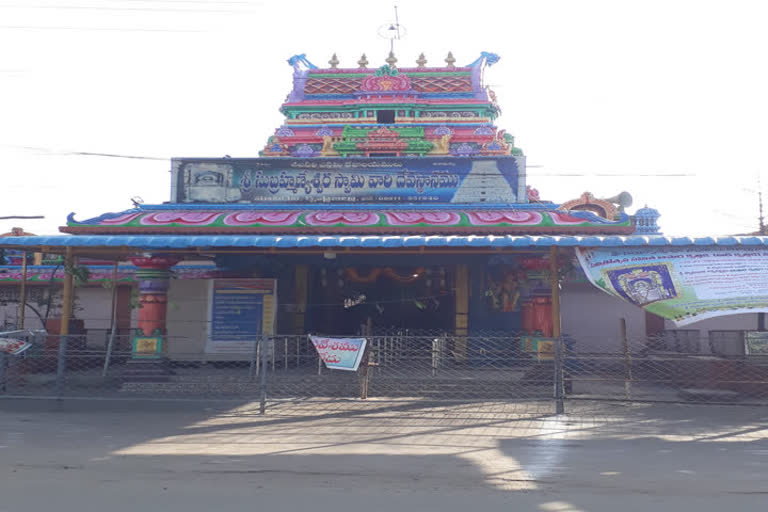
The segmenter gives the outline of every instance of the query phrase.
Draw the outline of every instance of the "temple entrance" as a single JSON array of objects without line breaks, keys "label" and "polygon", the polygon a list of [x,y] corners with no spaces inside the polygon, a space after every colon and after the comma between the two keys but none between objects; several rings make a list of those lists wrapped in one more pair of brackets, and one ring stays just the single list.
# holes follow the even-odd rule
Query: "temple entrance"
[{"label": "temple entrance", "polygon": [[321,305],[311,317],[311,328],[318,332],[349,335],[358,334],[361,326],[370,323],[375,333],[397,333],[406,334],[452,332],[454,324],[455,299],[449,288],[445,270],[408,266],[379,267],[360,266],[331,270],[322,268],[316,277],[313,296],[313,302]]}]

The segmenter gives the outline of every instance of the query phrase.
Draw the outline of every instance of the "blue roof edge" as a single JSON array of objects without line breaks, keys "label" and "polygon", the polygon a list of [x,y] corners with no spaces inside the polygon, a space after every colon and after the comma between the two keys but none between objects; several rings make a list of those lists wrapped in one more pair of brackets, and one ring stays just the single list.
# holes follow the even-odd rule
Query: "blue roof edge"
[{"label": "blue roof edge", "polygon": [[65,235],[8,237],[0,238],[0,248],[39,246],[60,247],[125,247],[145,249],[222,248],[228,247],[277,248],[305,248],[350,247],[373,248],[446,247],[480,247],[493,248],[516,247],[644,247],[721,246],[768,246],[768,237],[749,236],[699,237],[639,236],[529,236],[495,235],[361,235],[339,234],[335,235]]}]

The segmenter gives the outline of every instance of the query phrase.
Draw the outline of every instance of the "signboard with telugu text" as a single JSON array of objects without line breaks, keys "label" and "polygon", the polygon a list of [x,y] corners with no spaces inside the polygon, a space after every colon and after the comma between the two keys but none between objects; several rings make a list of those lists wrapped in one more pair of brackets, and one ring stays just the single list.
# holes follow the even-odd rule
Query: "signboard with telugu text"
[{"label": "signboard with telugu text", "polygon": [[261,336],[275,334],[276,310],[276,279],[216,279],[211,281],[209,334],[206,345],[206,353],[250,353]]},{"label": "signboard with telugu text", "polygon": [[318,353],[319,356],[327,368],[340,370],[357,371],[364,354],[366,345],[366,338],[331,338],[316,336],[310,336],[310,339]]},{"label": "signboard with telugu text", "polygon": [[633,248],[594,248],[577,250],[579,261],[589,280],[597,287],[610,294],[682,326],[707,318],[744,313],[768,312],[768,249],[759,247],[637,247]]},{"label": "signboard with telugu text", "polygon": [[262,158],[240,159],[174,159],[172,163],[174,175],[174,203],[337,203],[443,204],[454,203],[504,203],[525,202],[525,161],[523,156],[457,157],[412,158],[404,157],[368,158]]}]

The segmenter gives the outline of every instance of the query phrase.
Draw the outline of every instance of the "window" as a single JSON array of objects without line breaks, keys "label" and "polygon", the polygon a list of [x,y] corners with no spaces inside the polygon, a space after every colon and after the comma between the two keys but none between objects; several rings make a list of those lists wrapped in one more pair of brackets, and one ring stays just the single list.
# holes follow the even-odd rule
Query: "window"
[{"label": "window", "polygon": [[378,110],[377,113],[377,124],[395,124],[395,110]]}]

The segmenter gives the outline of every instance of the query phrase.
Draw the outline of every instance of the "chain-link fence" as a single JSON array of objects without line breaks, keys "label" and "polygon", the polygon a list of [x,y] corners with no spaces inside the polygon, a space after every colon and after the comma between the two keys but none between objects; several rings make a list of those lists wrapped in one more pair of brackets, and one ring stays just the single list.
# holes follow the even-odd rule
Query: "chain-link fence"
[{"label": "chain-link fence", "polygon": [[[579,340],[568,348],[563,362],[564,386],[567,398],[674,402],[768,404],[768,355],[751,353],[744,348],[743,337],[740,331],[711,331],[706,335],[692,331],[667,331],[653,337],[625,338],[607,344],[602,340]],[[601,346],[602,352],[579,351],[580,346]],[[564,344],[569,345],[567,338]]]},{"label": "chain-link fence", "polygon": [[484,336],[418,335],[395,332],[367,337],[367,348],[356,371],[329,369],[307,335],[268,336],[245,340],[221,354],[178,350],[187,340],[168,339],[162,358],[138,358],[128,349],[133,341],[127,336],[114,336],[104,347],[90,348],[76,336],[62,337],[38,333],[19,332],[4,337],[26,341],[31,345],[18,354],[0,352],[0,393],[6,396],[136,398],[141,399],[208,399],[259,400],[263,405],[272,400],[316,398],[335,399],[408,399],[438,401],[466,401],[549,402],[555,411],[561,411],[572,400],[601,400],[768,404],[768,356],[722,354],[697,344],[678,346],[661,345],[658,340],[636,339],[603,344],[604,352],[583,351],[599,340],[541,339],[499,334]]}]

